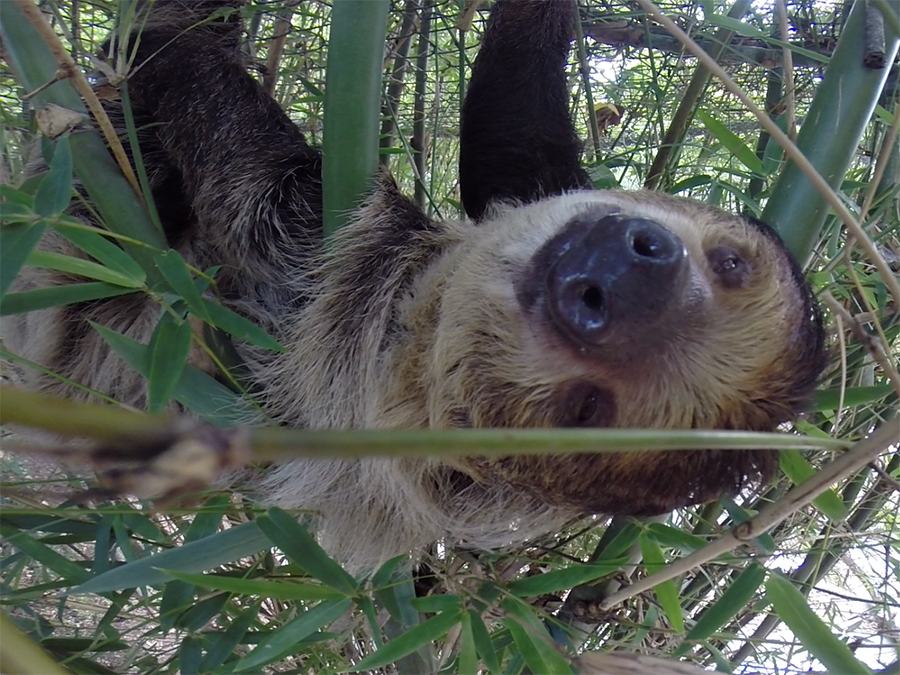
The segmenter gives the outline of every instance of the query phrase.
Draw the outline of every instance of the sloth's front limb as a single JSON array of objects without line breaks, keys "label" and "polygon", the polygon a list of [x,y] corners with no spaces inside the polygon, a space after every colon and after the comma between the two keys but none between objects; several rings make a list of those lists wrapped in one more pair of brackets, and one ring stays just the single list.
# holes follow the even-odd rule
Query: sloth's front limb
[{"label": "sloth's front limb", "polygon": [[319,242],[321,227],[320,155],[278,106],[245,71],[236,50],[223,48],[220,40],[201,30],[190,30],[183,34],[153,27],[141,35],[137,67],[128,80],[134,104],[149,115],[158,126],[160,140],[170,160],[182,176],[184,193],[198,222],[196,237],[208,250],[209,257],[241,269],[241,273],[263,283],[283,284],[285,271],[297,269]]},{"label": "sloth's front limb", "polygon": [[494,6],[482,46],[476,59],[462,114],[460,158],[460,180],[462,201],[469,216],[479,221],[492,200],[512,200],[528,202],[573,189],[591,187],[590,180],[580,164],[581,143],[576,134],[570,117],[566,67],[577,11],[575,0],[502,0]]}]

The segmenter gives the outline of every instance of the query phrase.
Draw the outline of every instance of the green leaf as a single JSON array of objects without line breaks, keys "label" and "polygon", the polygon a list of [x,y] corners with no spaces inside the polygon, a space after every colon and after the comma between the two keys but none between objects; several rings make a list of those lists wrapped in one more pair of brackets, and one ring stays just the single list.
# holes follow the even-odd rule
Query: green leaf
[{"label": "green leaf", "polygon": [[741,139],[724,125],[719,122],[704,110],[697,110],[697,118],[701,120],[709,132],[739,161],[752,172],[759,175],[764,175],[764,166],[753,150],[743,143]]},{"label": "green leaf", "polygon": [[663,546],[677,550],[683,554],[689,554],[700,549],[705,547],[708,543],[706,539],[689,533],[679,528],[670,526],[662,523],[649,523],[646,528],[655,540]]},{"label": "green leaf", "polygon": [[[751,516],[744,508],[739,505],[730,497],[722,496],[720,502],[733,521],[735,526],[749,520]],[[753,545],[766,553],[770,554],[775,550],[776,546],[774,539],[769,533],[763,533],[752,540]]]},{"label": "green leaf", "polygon": [[794,634],[803,646],[831,672],[846,675],[872,675],[872,671],[865,665],[856,659],[847,645],[837,638],[809,606],[807,600],[790,581],[777,573],[772,573],[766,584],[766,597],[771,603],[776,613]]},{"label": "green leaf", "polygon": [[[843,392],[843,405],[847,408],[853,408],[877,401],[891,394],[894,389],[889,385],[880,385],[878,386],[856,387],[848,387]],[[841,388],[834,388],[816,392],[815,401],[811,410],[813,412],[836,411],[841,403]]]},{"label": "green leaf", "polygon": [[4,316],[18,314],[37,310],[118,296],[135,292],[134,288],[126,288],[106,283],[96,282],[64,285],[6,294],[0,301],[0,315]]},{"label": "green leaf", "polygon": [[191,272],[180,253],[174,250],[169,250],[157,256],[156,261],[158,267],[166,281],[172,289],[176,293],[186,302],[192,313],[205,321],[209,321],[209,316],[206,311],[206,305],[199,291],[195,285]]},{"label": "green leaf", "polygon": [[41,238],[46,228],[46,224],[43,220],[33,223],[18,223],[0,226],[0,300],[4,297],[30,254]]},{"label": "green leaf", "polygon": [[688,632],[684,640],[675,653],[676,657],[688,652],[692,642],[706,639],[723,626],[745,607],[755,594],[765,578],[766,570],[761,564],[754,562],[749,565],[728,587],[718,600],[704,610],[694,625]]},{"label": "green leaf", "polygon": [[347,595],[331,588],[313,584],[298,582],[292,579],[274,580],[245,579],[213,574],[196,574],[160,569],[163,573],[176,579],[204,588],[223,591],[236,594],[289,601],[312,601],[343,598]]},{"label": "green leaf", "polygon": [[128,288],[137,289],[143,287],[143,280],[137,280],[131,277],[93,262],[67,255],[42,251],[32,251],[25,264],[40,268],[60,271]]},{"label": "green leaf", "polygon": [[508,614],[503,621],[527,665],[534,673],[571,674],[573,670],[567,659],[558,651],[552,638],[532,607],[515,598],[508,597],[500,604]]},{"label": "green leaf", "polygon": [[[677,588],[674,581],[670,579],[657,584],[654,588],[654,592],[661,607],[674,631],[680,633],[684,631],[684,619]],[[641,536],[640,543],[644,564],[647,569],[648,574],[653,574],[664,569],[667,565],[662,549],[656,541],[648,533]]]},{"label": "green leaf", "polygon": [[[782,470],[791,480],[797,486],[817,473],[799,451],[787,449],[781,451],[779,455],[780,466]],[[813,500],[813,504],[834,523],[842,522],[848,515],[849,511],[838,494],[832,489],[828,489]]]},{"label": "green leaf", "polygon": [[162,412],[175,393],[185,368],[190,350],[192,335],[190,323],[186,320],[177,321],[168,314],[162,317],[155,329],[148,346],[149,361],[147,367],[149,373],[148,396],[148,413],[155,414]]},{"label": "green leaf", "polygon": [[73,162],[68,132],[58,138],[55,143],[55,147],[49,170],[44,176],[35,195],[35,211],[41,216],[54,216],[60,214],[68,208],[72,197],[72,184]]},{"label": "green leaf", "polygon": [[207,673],[222,664],[234,651],[244,638],[250,627],[255,624],[260,604],[256,603],[243,611],[233,620],[226,630],[216,638],[211,637],[211,633],[206,635],[210,637],[210,643],[206,653],[201,660],[199,666],[200,672]]},{"label": "green leaf", "polygon": [[222,613],[224,607],[229,598],[228,594],[220,593],[199,601],[195,604],[187,609],[177,620],[175,624],[177,628],[181,628],[190,632],[197,632],[206,626],[217,616]]},{"label": "green leaf", "polygon": [[88,580],[72,591],[72,593],[101,593],[142,586],[154,586],[162,584],[169,580],[173,571],[187,573],[200,572],[256,554],[269,548],[269,542],[254,520],[222,531],[208,537],[121,566]]},{"label": "green leaf", "polygon": [[[207,374],[190,365],[184,369],[173,396],[176,400],[210,423],[221,426],[244,424],[258,414],[249,402],[242,398]],[[147,366],[147,346],[98,324],[91,324],[109,345],[130,367],[146,378],[150,375]]]},{"label": "green leaf", "polygon": [[495,673],[500,671],[501,667],[499,658],[495,647],[488,631],[480,614],[474,610],[468,609],[467,613],[471,626],[474,640],[477,652],[481,660],[491,673]]},{"label": "green leaf", "polygon": [[521,597],[534,596],[564,590],[608,576],[617,572],[627,560],[623,558],[605,562],[601,564],[591,563],[577,565],[515,580],[508,584],[507,590],[514,595]]},{"label": "green leaf", "polygon": [[202,644],[198,637],[191,635],[187,635],[182,641],[179,650],[179,655],[178,659],[179,667],[178,672],[182,675],[199,675],[200,671],[199,669],[202,653]]},{"label": "green leaf", "polygon": [[284,353],[284,348],[263,329],[231,310],[219,304],[204,298],[202,302],[204,306],[204,314],[199,316],[205,317],[208,322],[235,337],[246,341],[261,348]]},{"label": "green leaf", "polygon": [[269,538],[271,542],[285,553],[291,560],[299,565],[312,576],[345,595],[355,595],[358,591],[358,585],[354,578],[349,574],[324,551],[312,535],[294,518],[281,509],[273,508],[255,521],[259,527]]},{"label": "green leaf", "polygon": [[416,597],[412,576],[407,571],[398,572],[397,567],[408,560],[408,556],[402,555],[390,560],[381,567],[372,577],[371,581],[376,599],[388,611],[392,618],[401,624],[409,627],[419,623],[419,613],[411,603]]},{"label": "green leaf", "polygon": [[142,267],[130,256],[125,251],[105,237],[95,232],[57,222],[53,228],[73,244],[103,265],[107,268],[116,272],[131,280],[138,285],[142,285],[146,280],[146,274]]},{"label": "green leaf", "polygon": [[262,666],[283,657],[286,653],[296,649],[297,643],[308,638],[323,627],[330,624],[350,609],[352,602],[348,599],[324,601],[272,633],[261,641],[253,651],[239,661],[234,668],[235,672],[250,671],[260,672]]},{"label": "green leaf", "polygon": [[0,535],[10,544],[32,558],[42,566],[60,575],[71,584],[78,584],[88,577],[88,573],[83,567],[61,555],[51,548],[35,538],[28,532],[19,530],[4,523],[0,523]]},{"label": "green leaf", "polygon": [[350,668],[350,672],[356,672],[375,669],[392,663],[443,637],[450,629],[461,621],[463,612],[460,607],[434,616],[387,643],[375,652]]},{"label": "green leaf", "polygon": [[461,619],[461,629],[456,672],[464,675],[478,672],[478,662],[477,649],[473,632],[471,612],[463,612]]}]

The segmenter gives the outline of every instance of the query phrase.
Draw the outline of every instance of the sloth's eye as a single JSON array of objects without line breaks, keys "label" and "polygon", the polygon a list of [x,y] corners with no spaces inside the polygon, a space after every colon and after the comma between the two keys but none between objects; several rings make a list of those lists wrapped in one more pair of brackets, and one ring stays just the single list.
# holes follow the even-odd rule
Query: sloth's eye
[{"label": "sloth's eye", "polygon": [[607,426],[612,423],[613,404],[612,397],[610,393],[590,383],[580,382],[570,387],[563,400],[561,410],[561,427],[598,427]]},{"label": "sloth's eye", "polygon": [[707,257],[712,270],[724,287],[729,288],[740,288],[746,283],[750,275],[750,266],[738,250],[730,246],[720,246],[711,250]]}]

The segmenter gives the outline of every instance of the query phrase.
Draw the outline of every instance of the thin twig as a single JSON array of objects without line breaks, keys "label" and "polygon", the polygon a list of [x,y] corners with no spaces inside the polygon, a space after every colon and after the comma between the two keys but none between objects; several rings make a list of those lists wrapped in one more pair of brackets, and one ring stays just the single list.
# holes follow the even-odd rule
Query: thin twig
[{"label": "thin twig", "polygon": [[722,82],[726,89],[735,95],[779,144],[790,158],[819,192],[844,224],[851,235],[855,237],[871,263],[876,267],[895,300],[897,307],[900,312],[900,282],[863,228],[861,222],[857,220],[835,192],[795,144],[764,111],[760,109],[732,78],[727,74],[721,66],[687,35],[650,0],[637,0],[643,9],[668,30],[687,50],[708,67],[711,72]]},{"label": "thin twig", "polygon": [[137,180],[123,147],[113,126],[99,100],[81,71],[41,13],[37,5],[31,0],[14,0],[19,8],[55,56],[64,75],[71,80],[75,88],[82,97],[101,130],[107,143],[123,174],[138,196],[142,194]]}]

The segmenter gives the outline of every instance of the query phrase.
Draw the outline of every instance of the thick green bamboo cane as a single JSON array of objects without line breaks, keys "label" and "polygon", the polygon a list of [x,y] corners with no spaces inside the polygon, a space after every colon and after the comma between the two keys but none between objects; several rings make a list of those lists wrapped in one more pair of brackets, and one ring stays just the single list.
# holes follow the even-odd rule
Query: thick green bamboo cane
[{"label": "thick green bamboo cane", "polygon": [[[863,66],[865,45],[866,3],[858,0],[853,6],[823,79],[797,138],[798,147],[833,188],[839,187],[853,158],[865,128],[871,117],[890,68],[872,69]],[[777,229],[794,255],[802,261],[808,258],[818,239],[828,211],[828,206],[822,196],[793,162],[789,162],[780,175],[761,218]],[[898,51],[898,36],[886,21],[885,30],[885,63],[892,63]],[[900,0],[889,0],[895,12],[900,8]]]},{"label": "thick green bamboo cane", "polygon": [[359,205],[369,189],[378,165],[378,152],[384,48],[389,0],[334,0],[327,58],[323,144],[323,223],[325,235],[329,236],[348,221],[352,210]]}]

